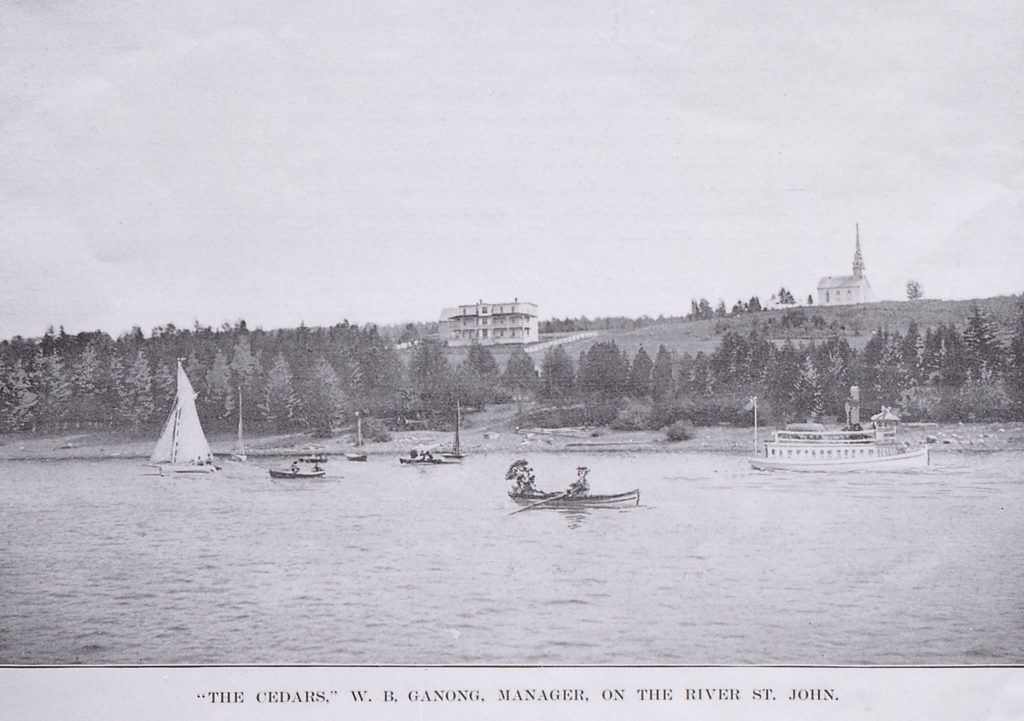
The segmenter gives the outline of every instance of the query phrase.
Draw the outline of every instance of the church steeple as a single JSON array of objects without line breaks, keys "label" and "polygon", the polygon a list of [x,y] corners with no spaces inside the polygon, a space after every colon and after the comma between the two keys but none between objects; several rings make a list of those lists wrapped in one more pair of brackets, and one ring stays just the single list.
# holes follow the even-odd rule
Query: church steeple
[{"label": "church steeple", "polygon": [[862,255],[859,234],[859,223],[856,226],[856,247],[853,264],[853,276],[856,278],[862,278],[865,267]]}]

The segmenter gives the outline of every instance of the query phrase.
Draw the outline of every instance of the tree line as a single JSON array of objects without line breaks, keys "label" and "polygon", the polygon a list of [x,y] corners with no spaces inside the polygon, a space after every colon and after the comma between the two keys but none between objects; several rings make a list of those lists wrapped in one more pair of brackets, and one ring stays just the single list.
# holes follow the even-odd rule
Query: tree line
[{"label": "tree line", "polygon": [[735,332],[725,332],[714,352],[676,355],[661,346],[653,360],[643,347],[631,358],[610,341],[596,343],[574,360],[560,347],[552,348],[543,359],[536,394],[548,407],[527,418],[540,424],[561,425],[589,422],[624,428],[661,428],[683,419],[696,424],[750,423],[749,398],[757,395],[764,417],[779,423],[800,420],[844,420],[850,385],[860,386],[862,407],[876,412],[882,405],[896,408],[907,420],[1024,420],[1024,304],[1022,300],[1012,329],[1001,328],[975,304],[962,325],[944,324],[922,331],[912,322],[904,335],[879,328],[860,351],[853,350],[844,336],[835,335],[820,342],[795,345],[790,339],[780,343],[754,331],[745,336]]},{"label": "tree line", "polygon": [[595,342],[573,359],[562,345],[548,349],[538,364],[521,348],[514,349],[502,370],[487,347],[471,346],[465,361],[453,364],[446,349],[435,340],[423,340],[405,353],[373,325],[359,327],[346,322],[327,328],[300,328],[274,331],[249,330],[244,322],[219,328],[162,326],[146,337],[138,327],[116,339],[100,331],[73,335],[51,329],[40,339],[16,338],[0,343],[0,432],[112,428],[140,432],[162,424],[174,398],[176,362],[180,359],[198,394],[197,407],[207,429],[227,431],[241,418],[250,429],[270,431],[307,430],[321,435],[352,421],[357,413],[393,426],[411,423],[449,428],[457,401],[472,409],[493,403],[516,402],[524,425],[610,425],[621,428],[660,428],[682,420],[693,423],[749,422],[748,398],[758,395],[764,417],[776,421],[843,418],[849,386],[859,385],[865,409],[892,406],[908,419],[947,420],[1024,420],[1024,301],[1011,328],[1001,328],[975,304],[961,325],[945,324],[922,331],[913,322],[904,335],[879,329],[858,352],[841,335],[802,345],[771,340],[755,330],[747,335],[727,331],[711,353],[677,354],[662,346],[652,356],[643,347],[631,356],[612,341]]}]

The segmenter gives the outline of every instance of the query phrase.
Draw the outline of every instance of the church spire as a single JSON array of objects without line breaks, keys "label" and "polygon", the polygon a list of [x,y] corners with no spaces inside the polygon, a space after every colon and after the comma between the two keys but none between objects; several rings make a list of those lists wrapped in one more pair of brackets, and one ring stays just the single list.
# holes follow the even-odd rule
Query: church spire
[{"label": "church spire", "polygon": [[859,234],[859,222],[856,226],[856,247],[853,264],[853,276],[856,278],[862,278],[865,267],[862,255]]}]

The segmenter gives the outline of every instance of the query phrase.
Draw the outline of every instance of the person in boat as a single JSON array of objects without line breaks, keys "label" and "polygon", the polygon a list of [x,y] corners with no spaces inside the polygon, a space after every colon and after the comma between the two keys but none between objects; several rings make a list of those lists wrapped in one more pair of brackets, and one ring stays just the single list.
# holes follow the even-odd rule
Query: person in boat
[{"label": "person in boat", "polygon": [[521,495],[526,496],[539,494],[539,492],[535,485],[535,478],[531,468],[527,467],[518,467],[515,472],[516,484],[513,490],[516,495]]},{"label": "person in boat", "polygon": [[297,461],[293,461],[290,468],[291,472],[296,473],[300,470],[299,465]]},{"label": "person in boat", "polygon": [[427,451],[422,454],[422,458],[426,461],[428,462],[432,462],[433,461],[433,457],[431,451]]},{"label": "person in boat", "polygon": [[585,467],[577,467],[577,478],[569,487],[566,493],[567,497],[587,495],[590,489],[587,480],[587,476],[589,469]]}]

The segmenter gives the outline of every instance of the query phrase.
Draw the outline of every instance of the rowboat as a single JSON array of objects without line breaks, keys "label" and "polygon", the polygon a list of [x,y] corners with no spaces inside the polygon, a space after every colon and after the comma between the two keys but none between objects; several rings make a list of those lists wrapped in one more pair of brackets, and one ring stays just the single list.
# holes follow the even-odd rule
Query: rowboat
[{"label": "rowboat", "polygon": [[[508,494],[513,501],[523,506],[536,505],[540,508],[615,508],[637,506],[639,502],[639,488],[623,493],[603,495],[567,495],[560,493],[539,492],[528,494],[517,494],[511,490]],[[554,499],[545,502],[546,499]]]},{"label": "rowboat", "polygon": [[280,479],[294,479],[319,478],[325,475],[326,471],[322,468],[318,470],[310,469],[300,469],[299,470],[283,469],[271,469],[269,472],[271,478]]},{"label": "rowboat", "polygon": [[271,478],[282,479],[292,479],[319,478],[324,476],[326,472],[323,466],[327,461],[327,456],[324,454],[315,454],[301,457],[290,465],[291,467],[284,469],[272,469],[269,471]]}]

